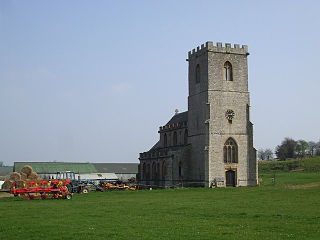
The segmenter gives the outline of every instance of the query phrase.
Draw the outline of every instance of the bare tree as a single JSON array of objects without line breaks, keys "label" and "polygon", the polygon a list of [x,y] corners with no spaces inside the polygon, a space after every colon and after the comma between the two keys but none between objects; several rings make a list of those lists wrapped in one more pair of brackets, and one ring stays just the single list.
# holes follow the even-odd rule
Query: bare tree
[{"label": "bare tree", "polygon": [[263,149],[259,149],[258,152],[258,159],[263,160],[267,159],[266,158],[265,151]]},{"label": "bare tree", "polygon": [[311,156],[314,156],[316,152],[317,147],[317,143],[313,141],[309,141],[308,144],[309,146],[308,151]]},{"label": "bare tree", "polygon": [[269,160],[273,158],[273,151],[271,149],[267,149],[264,151],[266,159]]}]

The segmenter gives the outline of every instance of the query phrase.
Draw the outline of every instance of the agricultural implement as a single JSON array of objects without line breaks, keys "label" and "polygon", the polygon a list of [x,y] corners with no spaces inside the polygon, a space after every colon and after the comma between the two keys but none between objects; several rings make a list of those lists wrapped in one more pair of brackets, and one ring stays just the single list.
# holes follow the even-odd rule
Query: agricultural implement
[{"label": "agricultural implement", "polygon": [[51,180],[49,181],[34,181],[23,184],[23,186],[17,186],[17,182],[14,182],[12,187],[11,189],[11,193],[15,196],[23,196],[27,199],[37,199],[35,198],[42,199],[50,198],[57,199],[63,198],[66,199],[71,199],[73,194],[69,192],[67,185],[71,183],[71,181],[67,180]]},{"label": "agricultural implement", "polygon": [[129,190],[133,191],[138,189],[137,188],[136,186],[130,186],[123,184],[113,184],[108,182],[104,182],[102,186],[102,187],[104,191],[109,190]]}]

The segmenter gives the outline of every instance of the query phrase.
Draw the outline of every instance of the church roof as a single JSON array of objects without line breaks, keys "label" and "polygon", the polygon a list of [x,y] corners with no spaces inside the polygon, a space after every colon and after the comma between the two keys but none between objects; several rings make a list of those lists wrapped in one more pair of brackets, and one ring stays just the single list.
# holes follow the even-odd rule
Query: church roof
[{"label": "church roof", "polygon": [[166,125],[179,123],[182,122],[187,122],[188,120],[188,111],[184,111],[186,112],[177,113],[179,114],[174,115]]}]

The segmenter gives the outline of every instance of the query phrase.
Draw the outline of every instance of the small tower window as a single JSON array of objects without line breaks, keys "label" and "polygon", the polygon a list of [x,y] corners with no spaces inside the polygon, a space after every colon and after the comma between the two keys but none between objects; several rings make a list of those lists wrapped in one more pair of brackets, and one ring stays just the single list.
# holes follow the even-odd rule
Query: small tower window
[{"label": "small tower window", "polygon": [[196,74],[195,75],[196,79],[196,83],[200,83],[200,68],[199,64],[197,64],[196,69]]},{"label": "small tower window", "polygon": [[228,81],[233,81],[233,77],[232,66],[230,62],[228,60],[226,63],[225,61],[224,68],[224,79]]},{"label": "small tower window", "polygon": [[227,163],[237,163],[238,161],[238,148],[236,143],[233,138],[229,138],[225,143],[224,148],[224,162]]}]

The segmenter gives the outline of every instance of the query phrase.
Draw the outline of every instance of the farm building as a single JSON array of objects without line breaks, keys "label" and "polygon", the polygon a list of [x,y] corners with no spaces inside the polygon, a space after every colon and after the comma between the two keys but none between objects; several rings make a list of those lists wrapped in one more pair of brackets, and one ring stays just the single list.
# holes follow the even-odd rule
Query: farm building
[{"label": "farm building", "polygon": [[134,177],[135,179],[137,172],[138,174],[138,163],[93,163],[98,172],[107,173],[115,173],[119,180],[126,180]]},{"label": "farm building", "polygon": [[0,181],[3,177],[4,180],[5,176],[6,176],[12,172],[13,168],[11,165],[11,167],[9,166],[1,166],[0,169]]},{"label": "farm building", "polygon": [[13,171],[19,172],[23,166],[28,165],[32,167],[34,171],[38,173],[40,177],[45,178],[55,178],[57,172],[63,172],[68,171],[75,172],[77,177],[80,176],[81,179],[109,179],[116,180],[114,179],[126,180],[135,176],[138,172],[138,163],[85,163],[63,162],[15,162],[14,164]]}]

